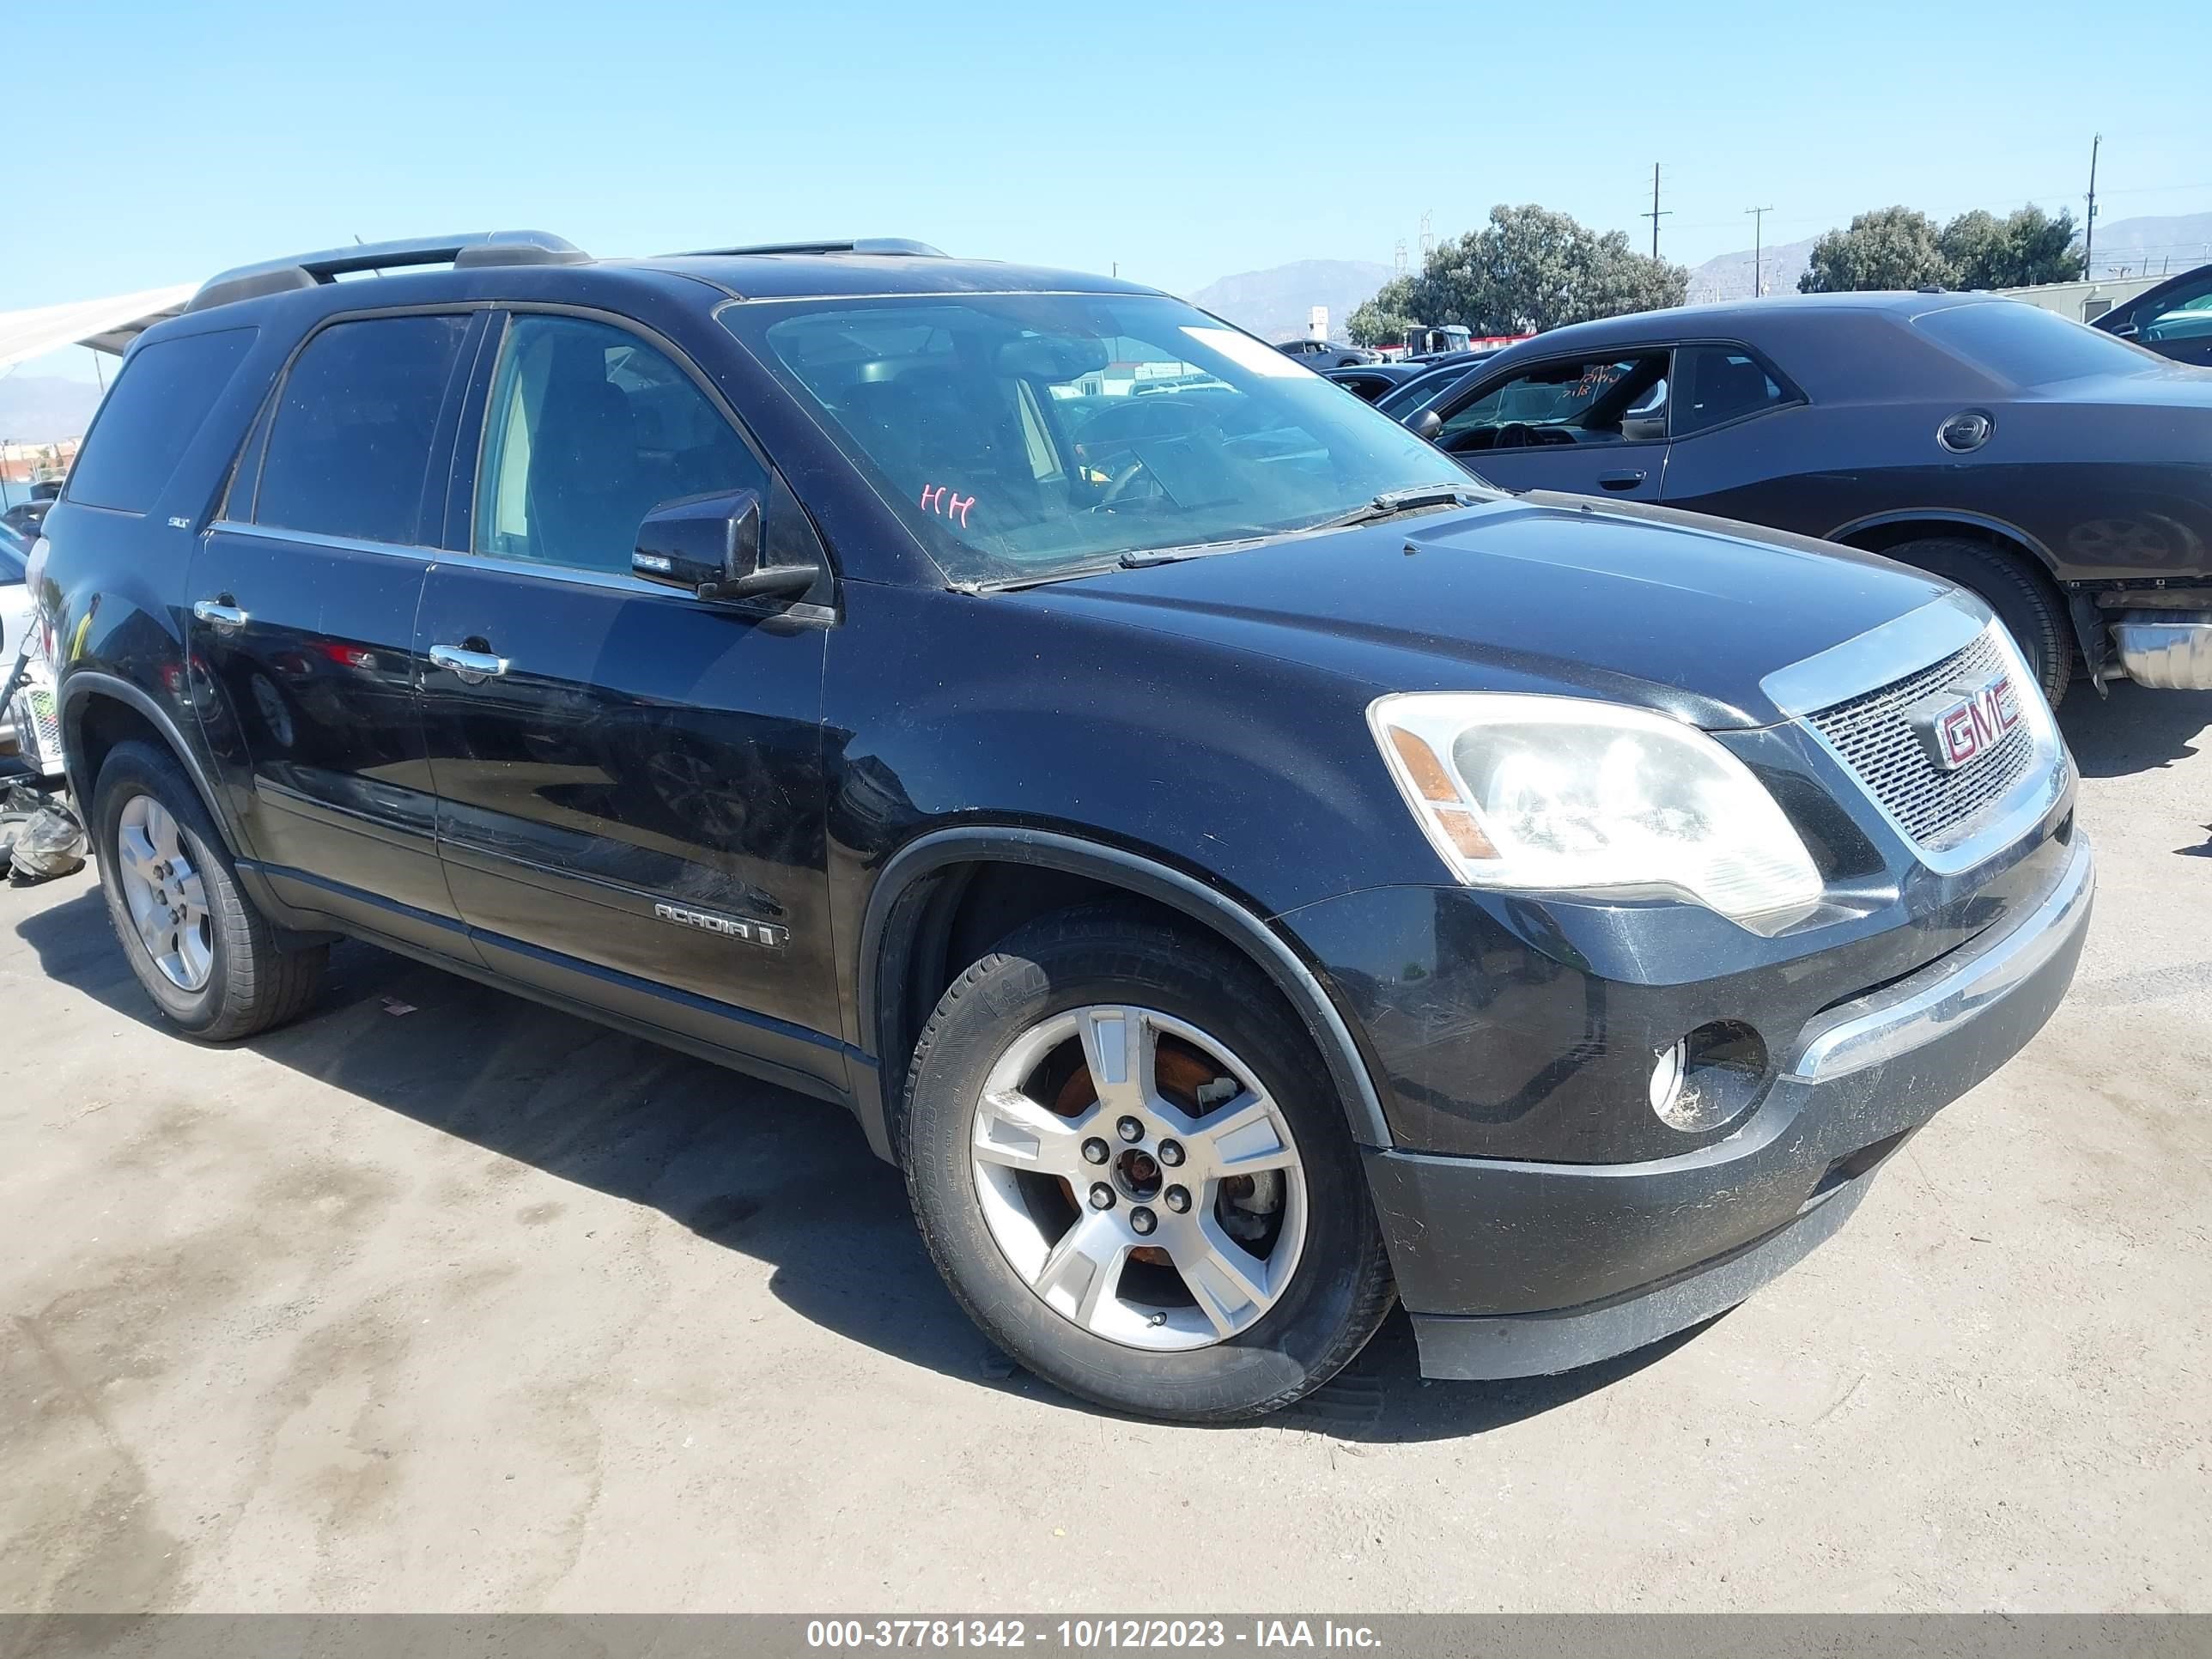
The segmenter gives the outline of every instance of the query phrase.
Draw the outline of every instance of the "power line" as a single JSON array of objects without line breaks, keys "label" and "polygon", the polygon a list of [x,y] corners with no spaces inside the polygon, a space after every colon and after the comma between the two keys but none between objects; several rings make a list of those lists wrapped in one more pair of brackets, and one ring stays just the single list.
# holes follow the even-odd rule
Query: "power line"
[{"label": "power line", "polygon": [[1652,240],[1651,257],[1656,261],[1659,257],[1659,219],[1663,216],[1672,216],[1672,210],[1662,211],[1660,208],[1660,164],[1655,161],[1652,170],[1652,207],[1649,213],[1638,216],[1649,217],[1652,222]]},{"label": "power line", "polygon": [[1763,295],[1762,255],[1763,252],[1763,219],[1765,213],[1775,210],[1771,205],[1748,208],[1745,211],[1754,217],[1754,299]]},{"label": "power line", "polygon": [[2094,239],[2097,215],[2096,198],[2096,175],[2098,155],[2101,143],[2101,133],[2093,134],[2093,145],[2087,204],[2087,218],[2085,227],[2085,251],[2082,271],[2083,278],[2087,279],[2094,266]]}]

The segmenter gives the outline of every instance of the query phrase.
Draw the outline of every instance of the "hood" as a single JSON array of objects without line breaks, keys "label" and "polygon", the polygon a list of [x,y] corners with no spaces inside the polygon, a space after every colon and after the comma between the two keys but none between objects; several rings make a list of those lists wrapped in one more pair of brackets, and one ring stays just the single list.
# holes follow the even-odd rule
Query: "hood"
[{"label": "hood", "polygon": [[1948,585],[1893,562],[1837,545],[1656,507],[1600,503],[1570,495],[1533,493],[1474,507],[1025,590],[1009,596],[1025,605],[1212,641],[1230,650],[1304,662],[1387,690],[1470,690],[1577,695],[1648,707],[1710,730],[1768,725],[1785,718],[1760,690],[1763,677],[1917,609],[1948,591]]}]

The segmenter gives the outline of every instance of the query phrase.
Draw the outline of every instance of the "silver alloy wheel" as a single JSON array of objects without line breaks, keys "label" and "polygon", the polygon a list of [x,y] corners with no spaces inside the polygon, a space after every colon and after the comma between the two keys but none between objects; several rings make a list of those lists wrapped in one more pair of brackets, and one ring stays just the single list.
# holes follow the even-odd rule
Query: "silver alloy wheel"
[{"label": "silver alloy wheel", "polygon": [[131,796],[120,812],[117,830],[118,880],[133,923],[146,950],[162,975],[180,989],[194,993],[206,987],[214,966],[213,926],[200,873],[192,866],[173,815],[155,798],[143,793]]},{"label": "silver alloy wheel", "polygon": [[[974,1112],[971,1146],[975,1193],[990,1233],[1010,1265],[1046,1304],[1089,1333],[1133,1348],[1163,1352],[1205,1347],[1246,1330],[1281,1297],[1297,1271],[1307,1237],[1307,1193],[1303,1165],[1286,1118],[1249,1069],[1220,1042],[1187,1023],[1140,1006],[1091,1006],[1055,1015],[1017,1036],[993,1066]],[[1194,1113],[1165,1097],[1158,1082],[1158,1043],[1164,1034],[1190,1046],[1216,1071],[1209,1090],[1226,1097]],[[1075,1085],[1090,1103],[1066,1116],[1027,1091],[1058,1050],[1079,1041],[1088,1086]],[[1231,1224],[1250,1231],[1256,1218],[1267,1237],[1260,1252],[1231,1236]]]}]

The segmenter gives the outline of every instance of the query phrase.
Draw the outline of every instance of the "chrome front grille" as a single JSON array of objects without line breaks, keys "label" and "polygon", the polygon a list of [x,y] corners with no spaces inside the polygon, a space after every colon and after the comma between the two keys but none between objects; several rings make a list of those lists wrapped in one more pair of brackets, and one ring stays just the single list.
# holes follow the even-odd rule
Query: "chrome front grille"
[{"label": "chrome front grille", "polygon": [[1942,847],[1965,837],[1984,813],[2001,801],[2038,760],[2038,690],[2031,683],[2014,685],[2023,716],[2004,738],[1954,770],[1945,770],[1933,760],[1906,714],[1915,704],[1953,689],[1982,685],[2011,666],[1993,630],[1985,628],[1963,648],[1914,673],[1812,713],[1807,718],[1906,834],[1920,845]]}]

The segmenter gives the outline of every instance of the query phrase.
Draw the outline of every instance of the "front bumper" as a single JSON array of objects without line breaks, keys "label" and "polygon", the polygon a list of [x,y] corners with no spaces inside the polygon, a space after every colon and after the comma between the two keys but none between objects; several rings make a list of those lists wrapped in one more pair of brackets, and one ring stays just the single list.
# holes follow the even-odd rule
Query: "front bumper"
[{"label": "front bumper", "polygon": [[2071,983],[2093,907],[2094,866],[2087,838],[2075,833],[2056,883],[2014,926],[1951,952],[1922,970],[1809,1020],[1779,1062],[1780,1074],[1743,1127],[1725,1139],[1678,1157],[1629,1164],[1557,1164],[1377,1150],[1366,1153],[1368,1174],[1405,1304],[1414,1319],[1425,1375],[1460,1379],[1553,1373],[1625,1352],[1694,1324],[1739,1302],[1835,1231],[1856,1206],[1874,1169],[1944,1105],[1997,1070],[2042,1027]]}]

